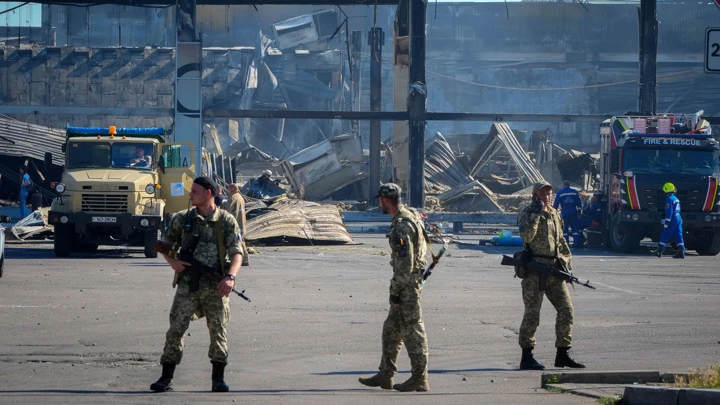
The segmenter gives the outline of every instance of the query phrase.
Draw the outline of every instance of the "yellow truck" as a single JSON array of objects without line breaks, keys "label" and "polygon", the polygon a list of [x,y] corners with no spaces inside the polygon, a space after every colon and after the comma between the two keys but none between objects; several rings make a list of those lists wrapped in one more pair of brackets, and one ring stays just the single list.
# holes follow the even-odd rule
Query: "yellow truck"
[{"label": "yellow truck", "polygon": [[164,128],[117,128],[113,126],[104,128],[68,126],[62,149],[65,155],[65,164],[61,182],[54,184],[57,197],[53,200],[48,216],[48,222],[54,226],[54,252],[57,257],[67,257],[73,252],[95,252],[100,245],[131,246],[143,246],[145,257],[152,258],[157,257],[154,246],[160,232],[172,213],[188,208],[190,188],[195,174],[193,155],[193,145],[189,143],[169,143],[162,137],[166,134]]}]

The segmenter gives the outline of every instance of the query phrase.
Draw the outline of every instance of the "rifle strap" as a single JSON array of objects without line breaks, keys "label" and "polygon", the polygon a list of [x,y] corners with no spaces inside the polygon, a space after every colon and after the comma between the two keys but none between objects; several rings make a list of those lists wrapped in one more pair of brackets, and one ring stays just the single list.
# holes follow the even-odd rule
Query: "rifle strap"
[{"label": "rifle strap", "polygon": [[[219,217],[215,223],[216,239],[217,239],[219,259],[221,272],[224,276],[226,274],[225,263],[225,255],[224,234],[221,222]],[[221,212],[220,217],[223,216]]]}]

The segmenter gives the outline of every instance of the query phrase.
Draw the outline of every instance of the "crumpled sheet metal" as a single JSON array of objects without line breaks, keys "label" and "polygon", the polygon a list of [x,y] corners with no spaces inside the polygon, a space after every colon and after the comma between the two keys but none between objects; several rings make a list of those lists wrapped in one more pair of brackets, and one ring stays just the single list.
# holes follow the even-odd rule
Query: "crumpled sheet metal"
[{"label": "crumpled sheet metal", "polygon": [[326,204],[322,205],[314,202],[299,200],[284,200],[275,203],[266,208],[258,208],[247,211],[248,220],[246,224],[246,233],[243,238],[249,243],[261,243],[270,244],[291,242],[302,245],[319,244],[337,244],[354,243],[344,224],[338,209],[335,205]]}]

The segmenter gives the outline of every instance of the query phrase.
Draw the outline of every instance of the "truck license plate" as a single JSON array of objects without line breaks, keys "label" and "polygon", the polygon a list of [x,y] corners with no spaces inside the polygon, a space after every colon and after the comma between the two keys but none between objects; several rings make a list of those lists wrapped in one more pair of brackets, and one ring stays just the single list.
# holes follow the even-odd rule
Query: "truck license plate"
[{"label": "truck license plate", "polygon": [[115,223],[117,219],[116,217],[92,217],[92,222],[95,223]]}]

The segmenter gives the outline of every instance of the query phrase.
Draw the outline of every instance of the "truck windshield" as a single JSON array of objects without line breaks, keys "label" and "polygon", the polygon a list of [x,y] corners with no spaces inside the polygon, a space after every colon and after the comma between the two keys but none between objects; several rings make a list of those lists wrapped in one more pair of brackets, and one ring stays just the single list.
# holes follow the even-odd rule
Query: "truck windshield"
[{"label": "truck windshield", "polygon": [[155,165],[153,157],[153,144],[149,143],[137,143],[117,142],[112,144],[112,167],[117,168],[125,168],[148,169],[154,168]]},{"label": "truck windshield", "polygon": [[69,142],[67,146],[67,165],[69,169],[86,168],[107,168],[111,166],[110,153],[110,143],[104,142],[103,143],[97,142]]},{"label": "truck windshield", "polygon": [[718,151],[714,150],[682,149],[683,150],[671,149],[628,149],[624,151],[623,170],[638,173],[651,173],[655,174],[662,173],[692,174],[709,175],[720,172],[720,162]]},{"label": "truck windshield", "polygon": [[104,142],[69,142],[67,149],[67,160],[69,169],[88,168],[120,168],[151,169],[155,167],[153,159],[153,152],[154,146],[152,143]]}]

